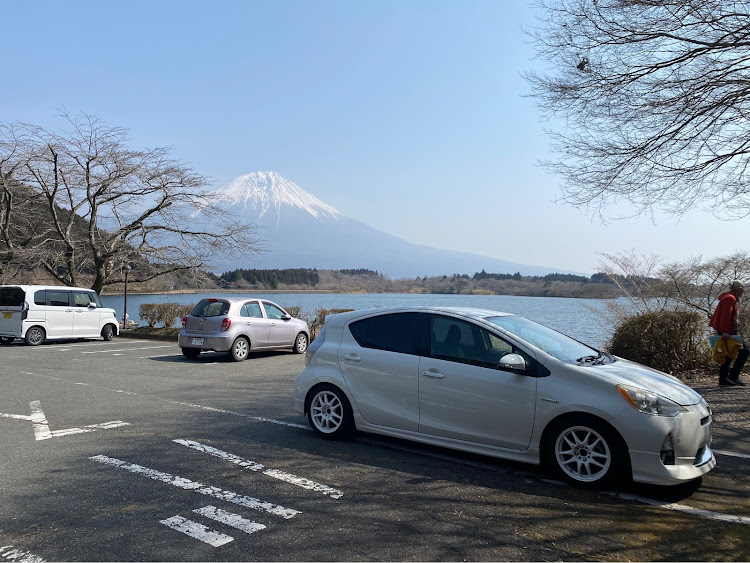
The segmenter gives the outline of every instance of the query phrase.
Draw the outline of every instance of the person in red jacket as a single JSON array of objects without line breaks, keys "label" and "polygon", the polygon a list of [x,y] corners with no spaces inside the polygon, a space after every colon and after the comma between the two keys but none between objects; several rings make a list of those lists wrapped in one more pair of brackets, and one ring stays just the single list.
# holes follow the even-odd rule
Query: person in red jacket
[{"label": "person in red jacket", "polygon": [[[731,282],[729,291],[722,293],[719,297],[719,302],[708,325],[724,338],[730,338],[738,333],[737,329],[738,307],[737,300],[744,294],[744,284],[737,279]],[[744,342],[732,366],[732,358],[728,358],[720,367],[719,374],[719,385],[746,385],[739,377],[745,362],[750,355],[750,351]]]}]

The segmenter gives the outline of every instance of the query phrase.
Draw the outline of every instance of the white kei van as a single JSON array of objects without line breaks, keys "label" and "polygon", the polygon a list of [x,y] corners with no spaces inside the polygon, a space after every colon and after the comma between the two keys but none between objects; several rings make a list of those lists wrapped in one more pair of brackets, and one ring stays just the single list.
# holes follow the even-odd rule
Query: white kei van
[{"label": "white kei van", "polygon": [[90,289],[60,286],[22,285],[2,285],[0,289],[0,344],[10,344],[15,338],[23,338],[28,345],[35,346],[49,339],[92,338],[101,337],[105,340],[110,340],[120,332],[115,311],[110,308],[103,308],[97,293]]}]

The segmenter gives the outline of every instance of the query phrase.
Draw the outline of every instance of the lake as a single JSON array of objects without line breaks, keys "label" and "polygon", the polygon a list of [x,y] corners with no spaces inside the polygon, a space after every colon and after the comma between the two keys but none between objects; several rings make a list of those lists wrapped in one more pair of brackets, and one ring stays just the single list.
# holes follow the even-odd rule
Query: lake
[{"label": "lake", "polygon": [[[611,334],[611,327],[604,322],[602,314],[605,310],[605,300],[495,295],[394,294],[347,294],[325,293],[237,293],[154,294],[128,294],[128,315],[131,320],[138,321],[139,306],[144,303],[155,303],[174,302],[182,304],[194,304],[203,298],[214,297],[261,298],[270,300],[284,307],[300,306],[303,312],[311,315],[319,308],[335,308],[360,309],[407,305],[444,306],[464,306],[491,309],[521,315],[562,332],[574,338],[598,347],[603,346]],[[113,308],[117,313],[118,319],[122,320],[124,295],[105,295],[100,298],[104,306]],[[147,324],[140,319],[141,326]]]}]

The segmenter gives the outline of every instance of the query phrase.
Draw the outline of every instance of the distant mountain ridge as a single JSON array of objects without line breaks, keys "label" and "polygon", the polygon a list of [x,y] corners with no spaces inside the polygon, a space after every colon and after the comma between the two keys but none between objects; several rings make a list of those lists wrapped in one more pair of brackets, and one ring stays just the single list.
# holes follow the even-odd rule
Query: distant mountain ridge
[{"label": "distant mountain ridge", "polygon": [[219,273],[240,268],[270,268],[371,269],[392,278],[405,278],[455,274],[471,274],[484,270],[488,272],[543,276],[550,273],[579,273],[556,268],[522,264],[475,254],[440,249],[408,242],[367,225],[342,213],[275,172],[256,172],[240,176],[214,192],[217,204],[245,221],[258,227],[258,236],[262,241],[263,253],[243,253],[241,249],[230,257],[213,261],[211,270]]}]

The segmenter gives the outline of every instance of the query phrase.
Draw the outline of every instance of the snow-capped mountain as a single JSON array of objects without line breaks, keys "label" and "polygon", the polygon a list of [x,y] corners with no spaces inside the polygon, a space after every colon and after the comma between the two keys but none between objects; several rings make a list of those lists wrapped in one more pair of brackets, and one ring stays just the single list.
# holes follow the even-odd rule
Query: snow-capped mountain
[{"label": "snow-capped mountain", "polygon": [[543,275],[561,270],[548,267],[525,265],[474,254],[444,250],[411,243],[383,232],[345,215],[275,172],[253,172],[239,177],[214,192],[218,204],[232,214],[255,226],[264,252],[259,254],[239,249],[233,256],[215,259],[211,269],[219,273],[240,268],[269,268],[372,269],[392,278],[408,278],[427,275],[471,274],[483,270],[494,273],[511,273],[519,272],[523,275]]},{"label": "snow-capped mountain", "polygon": [[231,208],[235,212],[240,211],[242,216],[254,222],[262,218],[269,212],[278,219],[284,207],[302,209],[318,220],[329,219],[335,220],[344,217],[339,211],[321,201],[292,182],[284,178],[275,172],[256,172],[238,177],[217,191],[217,199],[224,208]]}]

